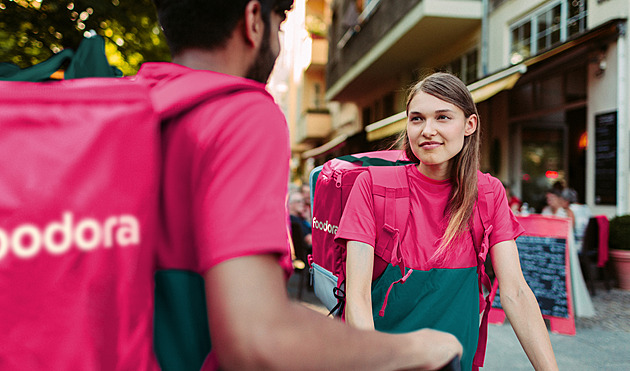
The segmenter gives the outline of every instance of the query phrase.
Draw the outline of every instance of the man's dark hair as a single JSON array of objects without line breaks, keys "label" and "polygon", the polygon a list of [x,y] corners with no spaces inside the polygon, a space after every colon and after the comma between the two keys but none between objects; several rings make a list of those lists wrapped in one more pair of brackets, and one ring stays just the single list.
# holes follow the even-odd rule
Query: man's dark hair
[{"label": "man's dark hair", "polygon": [[224,46],[238,23],[242,19],[246,5],[251,1],[260,1],[263,20],[268,29],[270,22],[270,15],[272,11],[284,17],[286,11],[290,10],[293,4],[293,0],[154,0],[157,11],[159,21],[168,43],[172,55],[176,55],[185,49],[192,48],[211,50]]}]

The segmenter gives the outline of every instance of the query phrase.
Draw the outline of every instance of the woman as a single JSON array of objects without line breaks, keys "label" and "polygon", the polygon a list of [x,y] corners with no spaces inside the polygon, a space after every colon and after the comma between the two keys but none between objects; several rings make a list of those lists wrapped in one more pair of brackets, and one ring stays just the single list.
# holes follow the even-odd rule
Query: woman
[{"label": "woman", "polygon": [[[346,283],[346,321],[355,327],[390,332],[404,332],[426,327],[443,330],[454,334],[465,347],[461,362],[462,369],[470,370],[477,345],[479,324],[479,304],[476,255],[469,226],[476,205],[477,193],[477,170],[479,166],[479,117],[473,100],[465,85],[454,75],[436,72],[413,87],[407,101],[407,125],[402,137],[405,153],[415,164],[405,166],[409,182],[410,218],[400,247],[405,267],[415,269],[403,284],[395,285],[387,295],[390,284],[403,276],[400,269],[391,265],[373,282],[375,227],[370,177],[367,171],[358,177],[350,194],[336,238],[347,242]],[[538,370],[556,370],[557,366],[548,335],[537,301],[522,275],[515,240],[523,231],[508,207],[504,188],[497,179],[492,178],[495,201],[493,228],[489,235],[493,267],[501,289],[501,304],[533,366]],[[389,300],[384,317],[379,316],[378,312],[388,294]]]}]

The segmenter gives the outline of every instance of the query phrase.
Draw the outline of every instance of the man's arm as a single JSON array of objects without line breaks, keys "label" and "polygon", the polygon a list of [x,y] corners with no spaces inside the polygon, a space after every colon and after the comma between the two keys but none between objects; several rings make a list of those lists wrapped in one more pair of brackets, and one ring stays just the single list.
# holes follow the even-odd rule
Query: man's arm
[{"label": "man's arm", "polygon": [[380,369],[384,370],[405,369],[435,369],[444,365],[456,355],[461,355],[462,347],[453,335],[437,331],[426,329],[406,334],[394,335],[356,329],[339,321],[328,318],[288,298],[282,271],[274,255],[255,255],[228,260],[206,271],[205,278],[209,321],[213,348],[223,369]]},{"label": "man's arm", "polygon": [[554,370],[558,369],[546,326],[543,320],[538,303],[533,293],[523,277],[516,244],[514,240],[510,240],[498,243],[492,247],[491,254],[493,268],[499,282],[501,304],[522,346],[534,368],[538,370]]}]

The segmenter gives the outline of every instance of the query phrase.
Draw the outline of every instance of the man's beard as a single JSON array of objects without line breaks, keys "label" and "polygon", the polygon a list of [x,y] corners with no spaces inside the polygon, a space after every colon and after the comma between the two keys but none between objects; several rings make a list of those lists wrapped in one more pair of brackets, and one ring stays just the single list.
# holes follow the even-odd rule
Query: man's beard
[{"label": "man's beard", "polygon": [[277,56],[272,52],[269,37],[269,32],[265,32],[263,36],[263,41],[260,47],[258,55],[253,64],[248,71],[245,77],[266,84],[274,67]]}]

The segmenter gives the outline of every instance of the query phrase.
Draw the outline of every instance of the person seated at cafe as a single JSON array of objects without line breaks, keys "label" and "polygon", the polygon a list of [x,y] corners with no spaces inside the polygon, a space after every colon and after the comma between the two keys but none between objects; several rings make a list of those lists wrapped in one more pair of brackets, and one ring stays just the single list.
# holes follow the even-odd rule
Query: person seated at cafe
[{"label": "person seated at cafe", "polygon": [[311,193],[310,186],[308,183],[303,183],[300,188],[300,193],[301,191],[304,201],[305,205],[303,209],[302,216],[307,222],[307,223],[310,227],[311,223],[312,217],[311,196]]},{"label": "person seated at cafe", "polygon": [[552,187],[546,191],[546,198],[547,204],[542,210],[541,215],[548,215],[560,217],[569,217],[573,223],[574,218],[575,220],[573,212],[569,207],[569,203],[563,202],[562,196],[561,198],[562,191],[556,187]]},{"label": "person seated at cafe", "polygon": [[503,184],[506,191],[506,195],[508,200],[508,204],[510,208],[514,214],[519,214],[521,210],[523,203],[517,196],[513,194],[510,186],[504,183]]},{"label": "person seated at cafe", "polygon": [[309,222],[303,217],[305,205],[305,201],[303,195],[298,189],[297,191],[292,191],[289,195],[288,204],[288,208],[290,216],[291,222],[299,224],[302,230],[302,234],[308,250],[310,250],[312,243],[312,230]]},{"label": "person seated at cafe", "polygon": [[560,199],[560,203],[563,208],[569,208],[573,214],[573,228],[577,252],[581,251],[583,237],[587,226],[592,215],[592,214],[588,205],[578,203],[578,194],[573,188],[566,188],[561,192]]}]

